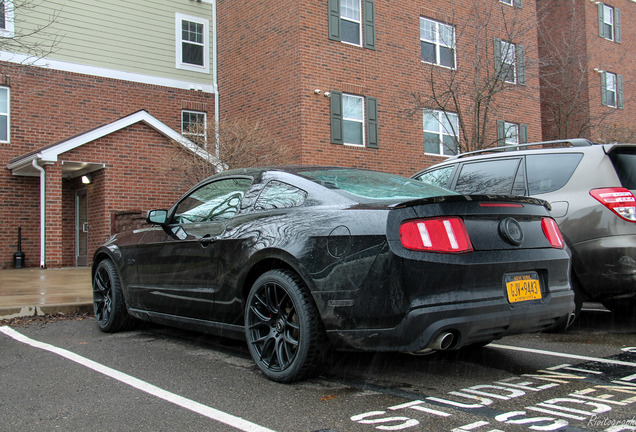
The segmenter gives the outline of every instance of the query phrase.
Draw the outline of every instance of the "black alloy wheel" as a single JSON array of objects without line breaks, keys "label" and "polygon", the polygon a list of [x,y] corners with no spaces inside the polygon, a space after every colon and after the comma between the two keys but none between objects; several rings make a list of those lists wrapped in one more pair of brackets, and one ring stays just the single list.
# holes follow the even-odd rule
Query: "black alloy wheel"
[{"label": "black alloy wheel", "polygon": [[112,261],[105,259],[98,264],[93,280],[93,303],[95,316],[100,330],[107,332],[114,332],[125,329],[131,325],[132,319],[127,312],[124,300],[118,273]]},{"label": "black alloy wheel", "polygon": [[256,280],[248,296],[246,307],[245,331],[250,354],[263,373],[270,379],[280,382],[291,382],[300,380],[318,373],[322,364],[323,354],[321,350],[324,344],[324,333],[318,312],[313,300],[298,277],[290,271],[274,270],[265,273]]}]

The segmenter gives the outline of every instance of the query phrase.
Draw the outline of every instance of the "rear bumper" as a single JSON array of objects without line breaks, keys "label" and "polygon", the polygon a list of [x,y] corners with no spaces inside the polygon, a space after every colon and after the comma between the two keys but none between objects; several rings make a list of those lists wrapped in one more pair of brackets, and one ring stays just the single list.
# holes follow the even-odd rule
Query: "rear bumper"
[{"label": "rear bumper", "polygon": [[470,344],[495,340],[507,335],[537,332],[548,329],[562,319],[567,318],[574,309],[573,292],[569,290],[552,293],[541,301],[533,301],[511,306],[505,299],[464,303],[440,306],[422,307],[411,310],[394,328],[376,329],[332,330],[328,331],[329,338],[336,346],[353,348],[358,350],[415,352],[428,348],[439,334],[450,331],[454,337],[450,349],[457,349]]},{"label": "rear bumper", "polygon": [[623,295],[636,294],[636,235],[621,235],[596,239],[570,246],[573,252],[573,272],[585,293],[591,298],[601,300]]}]

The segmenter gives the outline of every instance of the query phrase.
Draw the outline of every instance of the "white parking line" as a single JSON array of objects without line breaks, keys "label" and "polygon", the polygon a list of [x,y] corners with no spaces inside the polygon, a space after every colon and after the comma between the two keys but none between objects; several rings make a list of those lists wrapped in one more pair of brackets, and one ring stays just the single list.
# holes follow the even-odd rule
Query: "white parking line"
[{"label": "white parking line", "polygon": [[574,359],[579,360],[610,364],[623,366],[636,367],[636,363],[617,360],[613,360],[595,357],[584,356],[573,354],[564,353],[528,348],[495,344],[490,343],[487,347],[490,347],[515,351],[527,352],[549,356]]},{"label": "white parking line", "polygon": [[170,392],[126,374],[93,361],[61,348],[34,340],[27,337],[7,326],[1,326],[0,331],[19,342],[56,354],[81,365],[119,381],[144,392],[217,421],[246,432],[275,432],[272,430],[261,426],[240,418]]}]

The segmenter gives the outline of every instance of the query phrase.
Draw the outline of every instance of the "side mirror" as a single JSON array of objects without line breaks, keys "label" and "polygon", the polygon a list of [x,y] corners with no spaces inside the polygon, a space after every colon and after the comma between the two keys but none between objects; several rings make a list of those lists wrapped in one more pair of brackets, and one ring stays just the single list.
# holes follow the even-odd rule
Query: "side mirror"
[{"label": "side mirror", "polygon": [[167,221],[168,211],[164,209],[159,209],[153,210],[148,211],[146,218],[146,222],[150,224],[165,225]]}]

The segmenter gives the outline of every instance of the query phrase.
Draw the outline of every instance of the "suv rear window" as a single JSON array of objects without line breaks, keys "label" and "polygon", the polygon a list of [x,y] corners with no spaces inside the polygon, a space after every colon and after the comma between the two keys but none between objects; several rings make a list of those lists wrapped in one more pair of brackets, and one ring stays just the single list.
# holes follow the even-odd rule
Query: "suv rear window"
[{"label": "suv rear window", "polygon": [[507,195],[511,194],[515,177],[519,166],[519,158],[512,159],[499,159],[487,161],[464,164],[462,168],[455,186],[455,190],[460,193],[475,194],[500,194]]},{"label": "suv rear window", "polygon": [[584,154],[578,153],[571,153],[563,154],[552,153],[548,154],[526,155],[526,167],[529,195],[543,194],[555,191],[563,187],[571,177],[582,158]]},{"label": "suv rear window", "polygon": [[636,148],[623,148],[619,147],[610,153],[609,157],[612,162],[623,187],[632,190],[636,189]]}]

